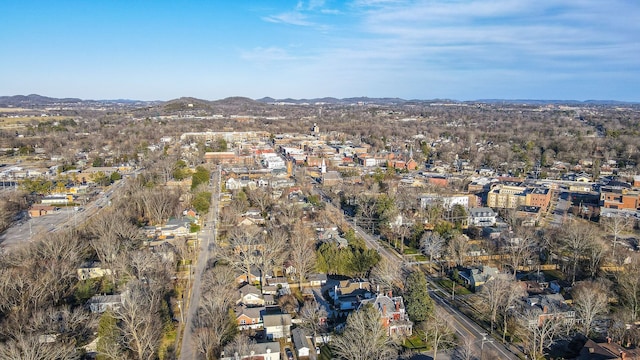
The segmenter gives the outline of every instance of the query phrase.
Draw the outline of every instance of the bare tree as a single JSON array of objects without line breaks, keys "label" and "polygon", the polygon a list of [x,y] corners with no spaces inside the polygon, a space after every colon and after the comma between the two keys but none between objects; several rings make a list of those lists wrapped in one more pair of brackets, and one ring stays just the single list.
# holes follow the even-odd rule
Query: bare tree
[{"label": "bare tree", "polygon": [[235,339],[225,346],[224,353],[225,351],[225,357],[230,357],[249,360],[257,360],[257,357],[254,358],[253,354],[256,348],[255,342],[249,339],[246,335],[242,334],[238,334]]},{"label": "bare tree", "polygon": [[306,301],[301,310],[299,316],[302,321],[302,326],[307,329],[310,330],[313,336],[313,342],[315,346],[317,334],[324,330],[326,327],[326,322],[328,314],[322,305],[316,301]]},{"label": "bare tree", "polygon": [[111,270],[110,276],[116,288],[121,274],[118,265],[125,256],[127,252],[137,247],[142,238],[141,234],[139,229],[129,222],[122,212],[115,211],[110,211],[102,212],[91,221],[89,242],[103,266]]},{"label": "bare tree", "polygon": [[501,301],[499,311],[501,314],[503,322],[502,325],[502,342],[506,344],[506,337],[508,329],[510,316],[514,316],[512,309],[516,301],[526,296],[526,292],[519,281],[512,279],[504,286],[508,289],[504,292],[504,296]]},{"label": "bare tree", "polygon": [[458,233],[452,237],[449,241],[448,246],[448,253],[450,257],[454,262],[458,266],[463,265],[467,252],[469,245],[467,239],[464,235]]},{"label": "bare tree", "polygon": [[368,304],[357,311],[350,314],[347,320],[346,326],[343,333],[335,337],[332,343],[333,354],[340,359],[349,360],[366,360],[373,359],[388,360],[397,358],[397,353],[391,340],[387,335],[387,331],[381,324],[379,311]]},{"label": "bare tree", "polygon": [[420,244],[420,248],[423,253],[429,257],[429,262],[432,263],[434,258],[438,258],[442,253],[445,244],[445,240],[439,233],[430,231],[424,233],[421,239]]},{"label": "bare tree", "polygon": [[634,221],[633,218],[628,217],[624,216],[618,216],[614,215],[609,217],[601,217],[600,222],[605,230],[609,233],[613,235],[612,258],[616,259],[615,258],[616,244],[617,246],[619,236],[623,233],[629,230],[629,228],[633,225]]},{"label": "bare tree", "polygon": [[493,333],[498,314],[502,306],[502,302],[511,290],[509,280],[499,276],[486,282],[482,287],[480,294],[481,298],[484,300],[482,304],[486,308],[490,318],[490,332]]},{"label": "bare tree", "polygon": [[357,198],[357,212],[356,219],[361,225],[365,225],[369,232],[373,232],[374,226],[374,216],[376,212],[376,204],[375,200],[365,195],[362,195]]},{"label": "bare tree", "polygon": [[229,247],[224,255],[229,262],[236,268],[242,271],[247,277],[249,283],[251,268],[259,264],[259,253],[264,250],[264,244],[261,239],[261,228],[254,226],[244,226],[233,228],[229,236]]},{"label": "bare tree", "polygon": [[591,225],[576,220],[572,220],[569,225],[564,228],[561,239],[563,250],[569,258],[571,263],[571,269],[572,283],[575,283],[578,269],[578,264],[588,246],[596,235],[594,229]]},{"label": "bare tree", "polygon": [[545,316],[542,319],[537,311],[527,311],[521,318],[521,325],[518,332],[520,337],[523,341],[525,352],[530,358],[535,359],[544,355],[544,350],[552,345],[556,340],[559,334],[564,330],[566,325],[564,317],[560,315],[556,316]]},{"label": "bare tree", "polygon": [[636,256],[634,256],[629,264],[625,267],[625,271],[621,271],[616,274],[617,285],[616,289],[620,297],[621,303],[629,312],[630,319],[634,322],[640,317],[640,276],[637,275],[640,273],[640,259]]},{"label": "bare tree", "polygon": [[454,346],[455,342],[454,334],[454,330],[451,324],[452,320],[448,313],[440,311],[434,311],[429,319],[421,324],[424,331],[425,342],[430,344],[434,354],[432,358],[436,359],[439,349]]},{"label": "bare tree", "polygon": [[273,274],[276,267],[282,265],[287,256],[287,249],[288,235],[285,230],[279,227],[268,227],[263,237],[263,246],[258,253],[258,260],[257,264],[261,273],[261,284],[265,285],[265,277],[270,272]]},{"label": "bare tree", "polygon": [[595,279],[598,272],[609,251],[608,247],[604,241],[599,237],[593,237],[587,246],[586,253],[588,261],[588,268],[591,278]]},{"label": "bare tree", "polygon": [[405,275],[399,262],[393,262],[383,257],[371,270],[370,277],[375,283],[381,286],[382,291],[399,289],[401,291],[404,287],[404,283]]},{"label": "bare tree", "polygon": [[263,215],[266,211],[272,205],[273,201],[270,194],[266,188],[257,188],[248,192],[248,198],[252,205],[258,207]]},{"label": "bare tree", "polygon": [[153,224],[159,224],[167,220],[172,216],[176,214],[178,209],[180,195],[176,192],[167,188],[155,187],[157,188],[147,189],[141,193],[141,199],[146,217],[149,222]]},{"label": "bare tree", "polygon": [[532,229],[528,227],[516,226],[515,228],[514,237],[507,240],[508,242],[505,247],[505,254],[509,262],[509,266],[512,268],[514,280],[515,280],[518,269],[528,263],[533,257],[534,249],[538,246]]},{"label": "bare tree", "polygon": [[162,325],[160,317],[160,302],[163,298],[156,295],[152,289],[140,282],[135,281],[128,284],[127,290],[122,293],[122,305],[114,310],[115,317],[119,320],[122,333],[125,340],[125,348],[131,352],[135,359],[142,360],[153,360],[156,356],[156,352],[162,336]]},{"label": "bare tree", "polygon": [[573,288],[572,291],[576,312],[582,324],[582,331],[585,336],[589,336],[594,322],[598,316],[608,313],[608,308],[609,286],[602,281],[585,281],[577,283]]},{"label": "bare tree", "polygon": [[316,261],[314,248],[315,240],[314,235],[309,228],[303,225],[296,225],[290,235],[290,260],[295,269],[299,284],[304,280],[308,274],[315,266]]},{"label": "bare tree", "polygon": [[[12,338],[0,344],[0,357],[4,359],[44,360],[73,360],[80,359],[80,353],[76,351],[74,342],[66,341],[58,341],[50,342],[42,341],[39,334],[27,334],[19,333],[14,334]],[[49,334],[41,334],[45,336]]]},{"label": "bare tree", "polygon": [[465,338],[460,339],[458,345],[454,354],[454,360],[476,360],[477,358],[476,354],[474,350],[474,343],[472,339],[468,337],[463,337]]},{"label": "bare tree", "polygon": [[230,304],[220,300],[215,294],[210,294],[203,297],[193,325],[194,340],[197,350],[207,359],[216,359],[219,355],[222,345],[230,340],[234,336],[237,331],[237,326],[235,321],[235,317],[232,317],[230,311]]}]

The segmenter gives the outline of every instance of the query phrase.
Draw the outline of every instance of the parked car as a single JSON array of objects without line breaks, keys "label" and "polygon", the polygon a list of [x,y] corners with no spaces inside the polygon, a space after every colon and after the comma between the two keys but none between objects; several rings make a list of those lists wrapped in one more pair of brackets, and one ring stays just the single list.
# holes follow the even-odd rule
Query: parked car
[{"label": "parked car", "polygon": [[294,356],[291,350],[292,349],[286,348],[285,351],[286,355],[288,360],[294,360]]}]

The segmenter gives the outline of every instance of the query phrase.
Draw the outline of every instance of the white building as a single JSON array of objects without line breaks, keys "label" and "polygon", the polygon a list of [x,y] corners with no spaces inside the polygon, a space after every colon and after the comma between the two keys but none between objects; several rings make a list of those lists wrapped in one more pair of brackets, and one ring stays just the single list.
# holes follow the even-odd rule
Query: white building
[{"label": "white building", "polygon": [[469,207],[469,195],[457,195],[445,196],[430,194],[426,195],[422,195],[420,198],[420,204],[422,208],[436,204],[439,204],[445,208],[449,209],[456,205],[462,205],[465,209]]},{"label": "white building", "polygon": [[268,154],[263,154],[263,158],[262,162],[265,167],[269,169],[282,169],[286,168],[286,164],[284,160],[279,156],[275,154],[267,153]]},{"label": "white building", "polygon": [[469,216],[469,224],[475,226],[482,227],[495,225],[496,221],[496,217],[497,215],[491,208],[487,207],[482,207],[480,208],[471,208],[468,210]]}]

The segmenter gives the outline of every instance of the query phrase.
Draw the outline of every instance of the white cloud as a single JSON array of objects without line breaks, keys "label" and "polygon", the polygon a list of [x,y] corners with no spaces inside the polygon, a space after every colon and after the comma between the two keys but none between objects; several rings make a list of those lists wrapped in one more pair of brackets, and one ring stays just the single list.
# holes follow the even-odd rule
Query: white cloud
[{"label": "white cloud", "polygon": [[314,26],[315,24],[307,20],[307,16],[299,12],[293,11],[271,16],[263,17],[263,20],[274,23],[281,23],[299,26]]}]

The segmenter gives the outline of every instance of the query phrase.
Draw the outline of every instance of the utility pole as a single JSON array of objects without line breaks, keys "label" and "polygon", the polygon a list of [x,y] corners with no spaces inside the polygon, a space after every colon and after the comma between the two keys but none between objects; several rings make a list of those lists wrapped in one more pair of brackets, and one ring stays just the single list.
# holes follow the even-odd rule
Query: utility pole
[{"label": "utility pole", "polygon": [[452,280],[452,301],[456,300],[455,299],[455,288],[456,284],[455,280]]}]

